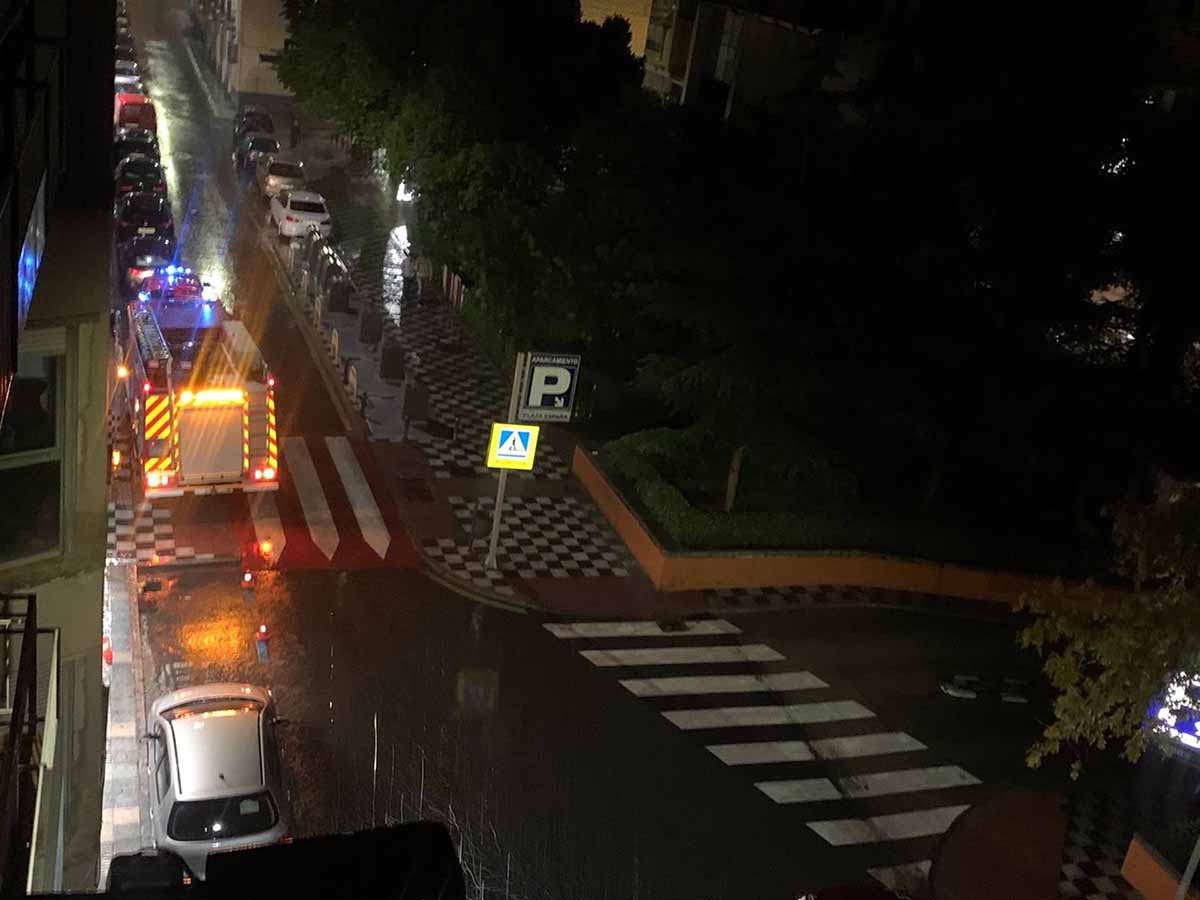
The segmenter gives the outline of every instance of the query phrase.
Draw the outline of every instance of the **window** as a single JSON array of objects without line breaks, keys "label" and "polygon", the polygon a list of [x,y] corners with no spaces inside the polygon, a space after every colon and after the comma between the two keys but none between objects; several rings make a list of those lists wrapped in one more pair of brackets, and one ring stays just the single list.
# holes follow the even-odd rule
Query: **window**
[{"label": "window", "polygon": [[279,819],[270,793],[264,791],[255,794],[210,800],[178,802],[173,805],[167,827],[168,835],[176,841],[200,841],[239,837],[264,832],[273,827]]},{"label": "window", "polygon": [[169,751],[166,734],[160,725],[156,730],[156,739],[152,742],[157,754],[157,761],[155,774],[158,796],[160,801],[169,793],[171,782]]},{"label": "window", "polygon": [[61,544],[63,467],[62,400],[61,391],[64,357],[53,353],[22,353],[18,357],[17,372],[11,390],[8,410],[0,437],[0,493],[5,505],[4,525],[0,529],[0,563],[56,551]]}]

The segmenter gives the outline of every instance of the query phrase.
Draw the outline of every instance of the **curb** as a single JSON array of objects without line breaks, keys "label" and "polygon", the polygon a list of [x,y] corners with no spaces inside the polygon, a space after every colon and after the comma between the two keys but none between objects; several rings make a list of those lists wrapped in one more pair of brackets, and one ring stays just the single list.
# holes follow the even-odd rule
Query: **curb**
[{"label": "curb", "polygon": [[277,281],[285,295],[285,305],[303,336],[312,358],[345,430],[350,435],[369,438],[369,430],[356,412],[350,406],[345,390],[337,379],[337,373],[332,370],[329,355],[320,344],[310,324],[297,307],[298,295],[290,280],[276,247],[272,246],[269,234],[260,225],[259,240],[275,271]]},{"label": "curb", "polygon": [[214,556],[210,558],[198,559],[188,559],[176,560],[154,564],[146,563],[139,564],[142,571],[152,571],[182,569],[190,569],[206,567],[242,566],[243,558],[239,556]]},{"label": "curb", "polygon": [[547,615],[552,615],[552,611],[529,601],[499,594],[481,589],[458,578],[452,574],[444,567],[432,561],[418,542],[413,542],[422,563],[421,574],[450,591],[466,599],[520,614],[533,613]]}]

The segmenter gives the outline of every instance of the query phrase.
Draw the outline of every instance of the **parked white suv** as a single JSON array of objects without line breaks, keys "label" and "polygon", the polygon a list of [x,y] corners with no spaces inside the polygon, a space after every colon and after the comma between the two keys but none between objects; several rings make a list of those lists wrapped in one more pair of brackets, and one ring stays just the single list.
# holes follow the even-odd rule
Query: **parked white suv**
[{"label": "parked white suv", "polygon": [[271,219],[277,230],[280,240],[305,236],[310,225],[315,226],[323,237],[328,237],[332,231],[331,218],[322,195],[314,192],[282,190],[271,201]]},{"label": "parked white suv", "polygon": [[290,837],[290,815],[274,728],[278,723],[269,691],[247,684],[222,683],[185,688],[163,696],[153,704],[149,718],[148,760],[152,785],[154,835],[156,847],[178,853],[197,877],[203,879],[209,854],[280,842]]},{"label": "parked white suv", "polygon": [[278,156],[259,157],[256,167],[255,180],[259,191],[264,201],[268,201],[283,190],[303,190],[305,186],[304,164],[302,161]]}]

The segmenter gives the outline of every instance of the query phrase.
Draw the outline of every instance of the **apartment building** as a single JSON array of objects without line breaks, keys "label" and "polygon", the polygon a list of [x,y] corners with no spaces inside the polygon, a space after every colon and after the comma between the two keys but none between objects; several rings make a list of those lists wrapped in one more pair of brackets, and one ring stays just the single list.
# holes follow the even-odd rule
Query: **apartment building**
[{"label": "apartment building", "polygon": [[9,0],[0,19],[0,351],[0,877],[0,891],[95,889],[98,861],[105,740],[105,694],[100,670],[106,507],[110,254],[112,183],[110,163],[114,19],[113,0]]}]

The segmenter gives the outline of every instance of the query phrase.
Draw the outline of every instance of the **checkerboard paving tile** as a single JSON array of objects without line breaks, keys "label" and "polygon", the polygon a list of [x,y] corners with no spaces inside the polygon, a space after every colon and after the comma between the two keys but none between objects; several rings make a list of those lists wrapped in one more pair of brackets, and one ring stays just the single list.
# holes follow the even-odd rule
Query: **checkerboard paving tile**
[{"label": "checkerboard paving tile", "polygon": [[494,502],[492,498],[471,499],[453,496],[449,500],[466,536],[461,540],[445,538],[423,542],[426,554],[458,576],[483,587],[501,583],[504,578],[628,576],[636,565],[620,539],[603,518],[590,504],[572,497],[515,497],[506,499],[495,572],[483,569]]},{"label": "checkerboard paving tile", "polygon": [[110,501],[108,505],[108,524],[107,555],[110,560],[135,560],[140,563],[165,563],[196,556],[193,548],[176,546],[170,509],[154,507],[152,503],[142,502],[131,508]]},{"label": "checkerboard paving tile", "polygon": [[[489,362],[466,341],[451,345],[446,341],[454,337],[456,314],[442,306],[422,306],[414,301],[402,305],[393,305],[386,329],[388,341],[397,341],[406,354],[412,354],[412,367],[417,381],[429,390],[430,418],[440,424],[455,427],[453,437],[424,437],[420,439],[436,478],[471,477],[491,474],[484,463],[491,423],[505,418],[509,386],[494,374]],[[510,473],[522,479],[544,478],[559,481],[568,475],[568,466],[551,445],[541,444],[533,471]]]},{"label": "checkerboard paving tile", "polygon": [[1066,803],[1067,825],[1058,894],[1060,900],[1141,900],[1141,894],[1124,880],[1119,871],[1133,833],[1133,812],[1128,802],[1109,794],[1079,791],[1068,797]]}]

